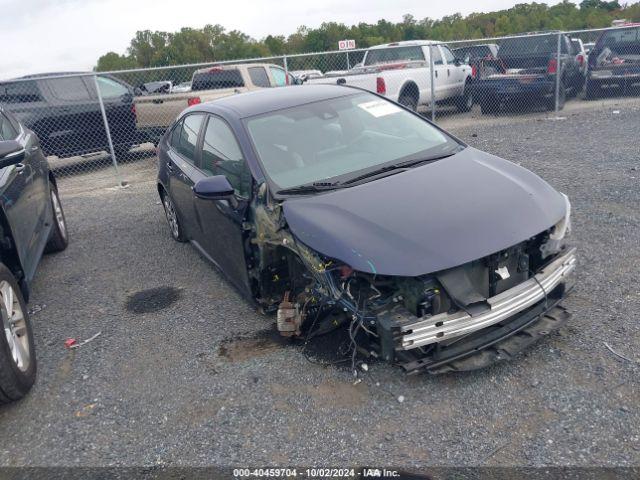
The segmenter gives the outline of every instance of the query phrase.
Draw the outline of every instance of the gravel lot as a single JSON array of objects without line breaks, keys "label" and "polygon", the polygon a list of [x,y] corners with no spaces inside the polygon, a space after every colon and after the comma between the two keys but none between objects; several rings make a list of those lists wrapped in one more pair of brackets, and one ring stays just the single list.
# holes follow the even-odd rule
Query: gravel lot
[{"label": "gravel lot", "polygon": [[[565,304],[574,315],[568,326],[511,362],[467,374],[407,377],[388,365],[376,364],[363,382],[355,386],[350,371],[308,363],[298,348],[283,344],[271,335],[273,319],[259,315],[189,246],[171,241],[155,189],[153,163],[146,159],[122,167],[130,187],[114,190],[112,176],[105,172],[60,180],[72,240],[67,252],[43,259],[31,298],[40,371],[36,386],[24,401],[0,410],[1,465],[291,465],[383,464],[401,466],[448,465],[640,465],[640,326],[637,315],[640,310],[640,206],[639,169],[640,108],[633,104],[564,113],[563,119],[547,119],[544,113],[513,120],[497,117],[478,125],[446,119],[447,128],[471,145],[524,165],[570,196],[573,204],[573,240],[581,253],[575,291]],[[101,331],[99,338],[75,351],[62,346],[68,336],[84,340]],[[167,288],[173,303],[166,305],[148,289]],[[156,312],[140,313],[145,306],[158,308]],[[605,348],[605,341],[627,361]]]}]

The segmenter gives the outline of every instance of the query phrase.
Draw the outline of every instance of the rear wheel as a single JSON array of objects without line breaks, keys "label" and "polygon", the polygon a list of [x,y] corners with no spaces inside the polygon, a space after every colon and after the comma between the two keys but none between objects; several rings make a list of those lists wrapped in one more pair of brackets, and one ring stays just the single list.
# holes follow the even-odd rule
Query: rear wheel
[{"label": "rear wheel", "polygon": [[492,97],[484,98],[480,101],[481,114],[491,114],[499,112],[499,104],[496,98]]},{"label": "rear wheel", "polygon": [[602,88],[599,84],[594,82],[590,80],[587,80],[586,87],[586,91],[585,95],[587,100],[592,100],[600,98],[602,95]]},{"label": "rear wheel", "polygon": [[167,192],[163,190],[161,195],[166,217],[172,237],[179,242],[184,242],[187,240],[181,224],[174,204],[171,198]]},{"label": "rear wheel", "polygon": [[399,98],[398,103],[399,103],[412,111],[416,111],[418,102],[417,98],[411,95],[404,94]]},{"label": "rear wheel", "polygon": [[473,106],[474,100],[473,95],[471,91],[471,85],[467,82],[464,88],[463,95],[456,99],[456,106],[459,112],[467,112],[471,110]]},{"label": "rear wheel", "polygon": [[66,249],[68,245],[68,234],[65,217],[59,197],[57,189],[53,184],[50,184],[50,199],[52,210],[52,214],[53,220],[51,233],[45,251],[48,253],[60,252]]},{"label": "rear wheel", "polygon": [[[559,91],[558,100],[558,110],[563,110],[566,100],[566,88],[563,81],[561,82]],[[556,98],[555,94],[548,99],[546,99],[546,109],[549,111],[554,111],[556,107]]]},{"label": "rear wheel", "polygon": [[5,265],[0,264],[0,312],[2,327],[0,334],[0,404],[8,403],[22,398],[30,389],[35,382],[36,374],[36,365],[35,350],[32,327],[28,315],[26,305],[15,278]]}]

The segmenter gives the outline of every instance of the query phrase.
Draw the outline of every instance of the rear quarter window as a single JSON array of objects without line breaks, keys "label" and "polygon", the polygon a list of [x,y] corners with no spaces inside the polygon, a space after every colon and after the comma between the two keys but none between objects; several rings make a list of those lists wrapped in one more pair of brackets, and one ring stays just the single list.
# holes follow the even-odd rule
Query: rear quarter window
[{"label": "rear quarter window", "polygon": [[217,89],[234,88],[244,87],[244,82],[241,73],[238,69],[225,69],[213,68],[207,71],[195,73],[192,80],[192,91]]},{"label": "rear quarter window", "polygon": [[253,84],[259,87],[271,87],[270,83],[269,78],[264,67],[250,67],[248,69],[249,75]]},{"label": "rear quarter window", "polygon": [[0,84],[0,103],[6,103],[10,104],[21,103],[27,103],[38,102],[43,100],[41,92],[36,82],[34,81],[20,81],[22,82],[6,83]]}]

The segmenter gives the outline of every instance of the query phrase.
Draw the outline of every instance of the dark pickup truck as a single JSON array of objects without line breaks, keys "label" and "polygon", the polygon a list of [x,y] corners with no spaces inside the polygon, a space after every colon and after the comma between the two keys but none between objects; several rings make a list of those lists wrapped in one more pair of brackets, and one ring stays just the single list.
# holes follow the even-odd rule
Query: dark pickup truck
[{"label": "dark pickup truck", "polygon": [[589,55],[587,78],[586,95],[587,99],[594,99],[600,97],[607,91],[615,89],[623,91],[633,87],[640,87],[640,24],[634,24],[624,28],[609,30],[602,33]]},{"label": "dark pickup truck", "polygon": [[[99,151],[109,151],[108,142],[93,76],[74,73],[57,73],[34,76],[0,82],[0,105],[13,114],[28,128],[35,132],[40,139],[42,149],[46,156],[53,155],[63,157],[82,155]],[[136,115],[133,91],[130,86],[115,78],[108,75],[99,75],[97,79],[106,112],[116,156],[126,154],[133,145],[140,143],[136,125]]]},{"label": "dark pickup truck", "polygon": [[[549,33],[507,38],[501,41],[496,59],[483,61],[485,67],[491,66],[495,73],[482,76],[474,82],[474,98],[480,103],[482,113],[492,113],[498,111],[501,105],[510,102],[517,102],[524,104],[542,103],[548,110],[554,110],[556,98],[556,77],[560,73],[559,108],[562,109],[567,95],[575,95],[580,92],[584,84],[584,77],[576,57],[576,53],[568,36],[557,33]],[[558,58],[558,35],[560,35],[560,54]]]}]

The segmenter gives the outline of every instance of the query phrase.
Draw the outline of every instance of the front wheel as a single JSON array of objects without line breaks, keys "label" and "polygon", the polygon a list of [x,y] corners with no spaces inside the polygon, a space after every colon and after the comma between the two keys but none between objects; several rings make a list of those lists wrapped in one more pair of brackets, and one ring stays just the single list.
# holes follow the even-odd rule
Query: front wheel
[{"label": "front wheel", "polygon": [[66,249],[68,245],[68,234],[65,216],[59,197],[57,189],[52,183],[50,186],[50,199],[52,211],[52,230],[45,251],[48,253],[60,252]]},{"label": "front wheel", "polygon": [[18,400],[25,396],[35,382],[36,374],[36,365],[35,348],[32,328],[25,302],[14,276],[4,265],[0,263],[0,315],[2,319],[2,332],[0,332],[0,404],[4,404]]}]

